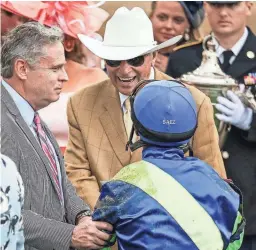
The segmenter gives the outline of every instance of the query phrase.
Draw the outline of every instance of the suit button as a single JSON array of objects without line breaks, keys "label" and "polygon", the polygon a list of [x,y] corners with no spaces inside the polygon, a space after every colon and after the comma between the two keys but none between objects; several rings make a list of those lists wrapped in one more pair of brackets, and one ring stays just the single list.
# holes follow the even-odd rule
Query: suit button
[{"label": "suit button", "polygon": [[228,159],[229,157],[229,153],[226,151],[222,151],[222,155],[223,159]]}]

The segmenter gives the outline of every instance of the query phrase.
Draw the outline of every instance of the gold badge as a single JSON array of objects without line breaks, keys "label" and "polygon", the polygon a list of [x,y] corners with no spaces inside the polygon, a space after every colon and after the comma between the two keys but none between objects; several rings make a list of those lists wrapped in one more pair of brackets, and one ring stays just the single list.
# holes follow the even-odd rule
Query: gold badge
[{"label": "gold badge", "polygon": [[255,58],[255,55],[253,51],[247,51],[246,56],[247,54],[247,57],[251,59]]}]

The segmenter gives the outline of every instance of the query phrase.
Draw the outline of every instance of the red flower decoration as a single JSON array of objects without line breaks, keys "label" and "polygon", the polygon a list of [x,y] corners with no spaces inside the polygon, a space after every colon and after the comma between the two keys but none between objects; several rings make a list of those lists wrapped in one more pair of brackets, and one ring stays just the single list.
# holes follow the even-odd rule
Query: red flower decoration
[{"label": "red flower decoration", "polygon": [[77,38],[77,34],[82,34],[91,35],[99,29],[103,23],[108,17],[108,13],[102,9],[98,8],[97,5],[91,7],[91,2],[89,3],[86,1],[50,1],[34,2],[30,1],[28,2],[2,1],[1,6],[5,9],[15,14],[24,16],[32,19],[49,26],[57,25],[62,29],[64,33]]}]

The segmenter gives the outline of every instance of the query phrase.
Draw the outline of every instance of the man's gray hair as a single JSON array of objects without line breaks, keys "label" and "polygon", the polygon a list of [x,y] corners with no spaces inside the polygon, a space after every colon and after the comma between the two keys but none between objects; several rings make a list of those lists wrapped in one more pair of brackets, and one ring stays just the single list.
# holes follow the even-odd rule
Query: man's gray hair
[{"label": "man's gray hair", "polygon": [[13,76],[14,64],[17,59],[23,59],[31,66],[35,65],[39,61],[40,57],[44,56],[46,54],[46,50],[43,49],[47,45],[55,44],[55,43],[63,41],[63,33],[61,29],[55,26],[53,27],[47,27],[37,22],[27,22],[15,28],[8,33],[4,40],[1,50],[1,71],[2,77],[6,78],[10,78]]}]

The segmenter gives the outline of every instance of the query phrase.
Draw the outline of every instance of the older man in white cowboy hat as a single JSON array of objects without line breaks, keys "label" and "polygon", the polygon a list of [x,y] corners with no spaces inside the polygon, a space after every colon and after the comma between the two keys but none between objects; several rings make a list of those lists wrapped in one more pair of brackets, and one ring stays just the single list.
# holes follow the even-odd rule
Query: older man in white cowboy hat
[{"label": "older man in white cowboy hat", "polygon": [[[83,44],[99,57],[105,59],[107,71],[110,79],[86,87],[71,97],[67,109],[69,128],[69,139],[65,157],[67,174],[80,196],[93,208],[99,196],[100,186],[104,181],[109,180],[123,167],[133,162],[141,160],[141,149],[134,152],[126,151],[126,145],[131,126],[129,101],[126,100],[140,80],[147,79],[171,79],[170,77],[154,69],[154,63],[157,50],[176,43],[181,37],[175,37],[159,45],[154,42],[152,24],[143,10],[137,7],[129,10],[123,6],[117,10],[111,19],[107,23],[103,42],[96,41],[89,37],[80,34],[79,37]],[[194,136],[191,142],[192,150],[195,156],[213,166],[222,177],[226,176],[218,144],[218,134],[214,123],[212,106],[208,97],[194,87],[188,86],[197,104],[198,125]]]}]

